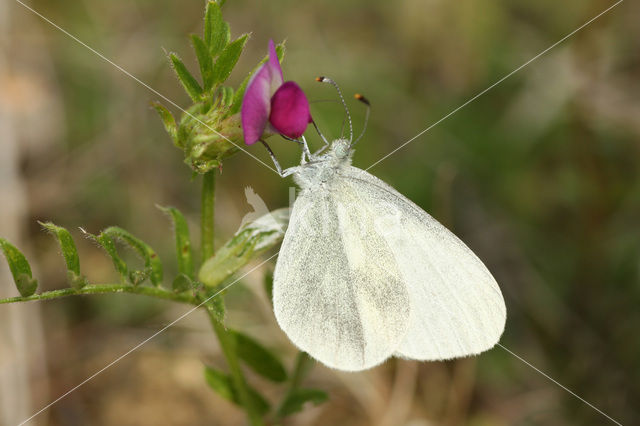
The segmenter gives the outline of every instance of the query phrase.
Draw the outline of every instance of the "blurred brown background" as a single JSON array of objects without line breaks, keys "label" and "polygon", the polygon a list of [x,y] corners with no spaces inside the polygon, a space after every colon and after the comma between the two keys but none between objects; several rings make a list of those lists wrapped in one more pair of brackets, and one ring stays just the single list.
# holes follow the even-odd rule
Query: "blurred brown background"
[{"label": "blurred brown background", "polygon": [[[486,263],[500,284],[509,309],[503,344],[622,423],[631,424],[640,419],[640,315],[640,169],[640,4],[629,0],[370,170],[450,226]],[[49,220],[76,231],[79,225],[92,232],[117,223],[149,242],[159,253],[169,271],[174,270],[172,234],[167,220],[154,204],[175,204],[197,225],[199,189],[148,102],[159,98],[12,0],[0,4],[0,232],[28,254],[43,289],[66,287],[64,265],[53,239],[40,230],[35,220]],[[265,53],[268,39],[287,39],[284,78],[298,81],[312,100],[336,99],[330,87],[313,82],[315,75],[332,76],[348,95],[362,91],[374,105],[366,137],[360,142],[353,164],[365,168],[614,3],[609,1],[445,0],[258,1],[229,0],[223,9],[234,35],[254,33],[231,81],[239,82]],[[402,425],[602,425],[608,420],[498,347],[478,357],[445,363],[391,362],[362,374],[342,374],[317,365],[307,382],[330,392],[331,401],[292,418],[289,424]],[[187,308],[134,296],[96,296],[17,306],[0,305],[0,423],[15,425],[184,312]],[[240,425],[243,414],[207,388],[202,378],[202,362],[224,365],[205,317],[194,313],[36,418],[33,425]],[[196,69],[187,34],[202,31],[203,0],[37,1],[28,4],[180,105],[190,104],[165,59],[162,48],[179,53],[191,69]],[[218,181],[217,225],[220,242],[233,233],[248,208],[243,188],[250,184],[272,209],[287,205],[290,180],[284,181],[243,153],[228,160]],[[264,270],[253,273],[229,293],[229,322],[257,337],[291,363],[294,349],[276,325],[260,284]],[[94,283],[116,280],[108,258],[75,232],[83,270]],[[339,135],[343,111],[336,103],[315,103],[312,113],[325,134]],[[274,140],[272,145],[283,165],[294,165],[299,153],[288,142]],[[0,298],[15,294],[6,263],[0,262]],[[253,376],[250,380],[275,398],[279,390]],[[356,130],[361,127],[364,110],[351,101]],[[249,150],[269,162],[260,146]]]}]

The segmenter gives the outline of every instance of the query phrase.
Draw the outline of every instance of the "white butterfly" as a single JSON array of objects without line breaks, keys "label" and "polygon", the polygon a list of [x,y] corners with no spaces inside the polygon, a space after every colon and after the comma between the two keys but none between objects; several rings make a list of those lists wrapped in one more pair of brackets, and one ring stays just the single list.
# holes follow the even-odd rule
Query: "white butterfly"
[{"label": "white butterfly", "polygon": [[276,319],[293,343],[319,361],[335,369],[353,371],[368,369],[392,356],[420,360],[442,360],[478,354],[494,346],[502,334],[506,318],[505,303],[497,283],[480,259],[459,239],[418,206],[387,184],[365,171],[350,165],[354,146],[348,139],[338,139],[333,142],[326,153],[309,154],[309,161],[285,171],[283,175],[291,174],[302,190],[294,205],[274,273],[273,298]]}]

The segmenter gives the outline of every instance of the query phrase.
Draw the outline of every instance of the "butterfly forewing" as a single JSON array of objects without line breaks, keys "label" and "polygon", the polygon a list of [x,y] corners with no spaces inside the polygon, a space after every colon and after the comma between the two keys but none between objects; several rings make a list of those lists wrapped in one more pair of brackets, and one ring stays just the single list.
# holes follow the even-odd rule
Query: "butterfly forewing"
[{"label": "butterfly forewing", "polygon": [[387,240],[375,230],[376,212],[360,204],[359,188],[337,182],[332,185],[323,186],[304,191],[295,202],[274,274],[274,310],[280,326],[297,346],[330,367],[353,371],[369,368],[383,361],[394,353],[402,341],[409,325],[409,295],[396,258]]}]

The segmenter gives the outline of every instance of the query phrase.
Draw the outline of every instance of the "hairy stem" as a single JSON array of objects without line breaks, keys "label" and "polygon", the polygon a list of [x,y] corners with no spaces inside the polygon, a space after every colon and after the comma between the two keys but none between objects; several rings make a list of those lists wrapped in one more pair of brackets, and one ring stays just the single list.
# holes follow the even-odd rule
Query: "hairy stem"
[{"label": "hairy stem", "polygon": [[215,176],[216,170],[207,171],[203,176],[202,195],[202,202],[201,233],[202,239],[201,243],[202,259],[203,263],[214,254],[214,216],[215,194]]},{"label": "hairy stem", "polygon": [[196,299],[190,294],[186,293],[176,293],[157,287],[141,286],[137,286],[122,284],[99,284],[97,285],[89,285],[79,289],[71,288],[49,291],[26,297],[15,297],[0,299],[0,304],[41,300],[48,300],[77,295],[124,293],[139,294],[177,302],[193,304],[197,303]]},{"label": "hairy stem", "polygon": [[[207,309],[214,332],[218,339],[229,369],[233,383],[238,393],[238,396],[250,421],[251,425],[258,426],[265,424],[253,404],[248,389],[247,384],[240,366],[236,349],[236,344],[234,336],[226,330],[223,324]],[[212,170],[204,174],[203,178],[202,193],[201,239],[202,251],[202,259],[203,263],[214,254],[214,218],[215,196],[215,175],[216,171]]]},{"label": "hairy stem", "polygon": [[255,408],[249,393],[245,377],[240,367],[236,349],[235,337],[225,329],[223,325],[207,310],[209,314],[212,326],[220,344],[224,356],[228,365],[232,381],[238,393],[238,396],[247,414],[251,425],[256,426],[264,425],[262,418]]}]

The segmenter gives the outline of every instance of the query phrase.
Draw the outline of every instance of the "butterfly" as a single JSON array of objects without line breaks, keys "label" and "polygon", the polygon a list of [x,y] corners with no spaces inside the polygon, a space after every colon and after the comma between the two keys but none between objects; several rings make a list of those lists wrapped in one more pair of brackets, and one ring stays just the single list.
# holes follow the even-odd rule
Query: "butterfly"
[{"label": "butterfly", "polygon": [[[260,141],[266,148],[280,176],[292,175],[301,190],[293,205],[288,225],[275,267],[273,285],[273,305],[277,322],[295,345],[329,367],[347,371],[360,371],[376,366],[392,356],[420,360],[442,360],[478,354],[491,348],[497,343],[504,329],[506,318],[506,308],[499,286],[484,264],[462,241],[414,203],[387,184],[366,171],[350,165],[355,146],[362,134],[354,142],[351,119],[340,89],[331,79],[319,76],[318,81],[332,84],[336,89],[347,114],[351,137],[341,138],[329,143],[311,118],[308,100],[296,82],[284,82],[274,43],[270,41],[268,58],[248,84],[242,107],[242,121],[245,143],[250,145]],[[276,133],[303,146],[301,165],[283,171],[264,138]],[[308,123],[313,123],[326,145],[312,155],[303,135]],[[369,116],[369,103],[363,96],[355,95],[368,106],[365,127]]]},{"label": "butterfly", "polygon": [[359,371],[378,365],[391,356],[419,360],[443,360],[478,354],[491,348],[498,342],[505,326],[506,308],[499,286],[482,261],[456,236],[417,205],[384,182],[367,172],[351,165],[353,142],[346,139],[337,139],[329,145],[326,153],[311,154],[308,161],[288,170],[301,190],[293,205],[290,220],[274,270],[273,303],[277,322],[295,345],[329,367],[347,371]]}]

